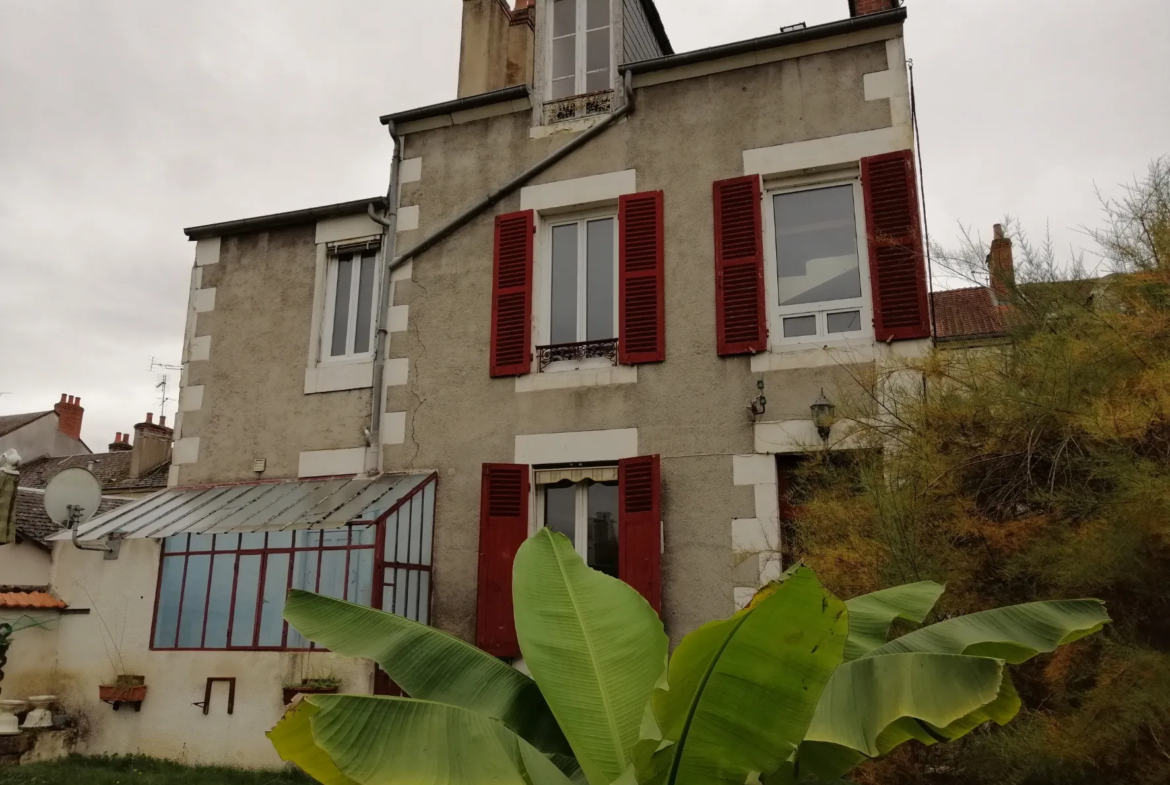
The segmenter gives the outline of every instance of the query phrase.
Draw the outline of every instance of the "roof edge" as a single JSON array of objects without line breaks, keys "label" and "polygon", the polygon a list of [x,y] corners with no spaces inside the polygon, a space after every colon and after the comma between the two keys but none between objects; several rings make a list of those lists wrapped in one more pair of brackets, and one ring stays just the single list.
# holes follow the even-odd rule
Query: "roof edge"
[{"label": "roof edge", "polygon": [[675,54],[673,47],[670,41],[664,25],[654,0],[641,0],[641,4],[646,15],[651,28],[660,47],[667,56]]},{"label": "roof edge", "polygon": [[381,207],[385,207],[385,196],[374,197],[309,208],[242,219],[190,227],[183,230],[189,240],[197,240],[295,225],[332,217],[365,212],[367,205],[372,203]]},{"label": "roof edge", "polygon": [[444,102],[380,116],[379,121],[384,125],[395,124],[430,118],[439,115],[478,108],[530,96],[527,84],[521,84],[483,93],[458,98]]},{"label": "roof edge", "polygon": [[618,71],[638,74],[651,72],[743,54],[880,27],[903,22],[908,17],[905,6],[895,9],[787,32],[783,32],[702,49],[624,64],[618,67]]}]

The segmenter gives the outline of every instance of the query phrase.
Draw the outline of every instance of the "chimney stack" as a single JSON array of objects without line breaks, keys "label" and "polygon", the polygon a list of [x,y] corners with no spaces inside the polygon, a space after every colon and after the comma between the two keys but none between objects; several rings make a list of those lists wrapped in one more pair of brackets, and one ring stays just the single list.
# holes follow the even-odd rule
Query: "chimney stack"
[{"label": "chimney stack", "polygon": [[1006,238],[1002,224],[995,224],[993,230],[994,238],[991,244],[990,252],[987,258],[990,288],[996,305],[1005,305],[1011,302],[1011,291],[1015,284],[1013,252],[1011,240]]},{"label": "chimney stack", "polygon": [[160,423],[153,423],[153,413],[147,413],[145,421],[135,425],[129,477],[133,479],[141,479],[158,467],[170,461],[173,430],[165,426],[165,416],[160,417]]},{"label": "chimney stack", "polygon": [[53,407],[58,416],[58,430],[69,437],[80,440],[81,429],[84,410],[81,406],[81,398],[62,394],[60,401]]},{"label": "chimney stack", "polygon": [[462,97],[479,94],[511,86],[532,83],[534,42],[535,12],[533,0],[516,0],[515,10],[510,10],[508,0],[463,0],[463,11],[457,96]]},{"label": "chimney stack", "polygon": [[114,441],[108,445],[108,451],[111,452],[128,451],[132,449],[128,433],[117,432],[116,436]]},{"label": "chimney stack", "polygon": [[849,0],[849,9],[851,17],[855,17],[867,15],[895,9],[902,5],[902,0]]}]

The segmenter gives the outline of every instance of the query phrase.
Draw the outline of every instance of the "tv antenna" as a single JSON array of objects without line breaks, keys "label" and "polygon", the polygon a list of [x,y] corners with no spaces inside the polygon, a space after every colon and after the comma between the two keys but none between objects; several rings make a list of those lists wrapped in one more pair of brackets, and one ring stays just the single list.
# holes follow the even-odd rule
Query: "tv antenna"
[{"label": "tv antenna", "polygon": [[159,369],[165,371],[157,376],[158,381],[154,387],[160,391],[160,417],[165,417],[167,403],[174,399],[168,398],[167,391],[169,384],[169,375],[166,371],[181,371],[183,366],[162,363],[152,356],[150,360],[149,372],[154,372]]}]

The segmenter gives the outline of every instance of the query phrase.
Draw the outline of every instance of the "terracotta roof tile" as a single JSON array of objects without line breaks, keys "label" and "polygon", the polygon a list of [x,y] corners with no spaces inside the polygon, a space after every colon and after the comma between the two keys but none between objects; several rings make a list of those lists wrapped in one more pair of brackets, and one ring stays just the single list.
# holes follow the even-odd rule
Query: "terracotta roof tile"
[{"label": "terracotta roof tile", "polygon": [[12,592],[0,593],[0,608],[19,609],[62,609],[66,607],[66,603],[45,592],[34,591],[32,592]]},{"label": "terracotta roof tile", "polygon": [[0,436],[6,435],[53,412],[49,411],[43,411],[41,412],[25,413],[0,416]]},{"label": "terracotta roof tile", "polygon": [[994,305],[990,290],[984,286],[935,292],[932,296],[937,338],[941,340],[997,336],[1006,333],[1005,316],[1006,307]]}]

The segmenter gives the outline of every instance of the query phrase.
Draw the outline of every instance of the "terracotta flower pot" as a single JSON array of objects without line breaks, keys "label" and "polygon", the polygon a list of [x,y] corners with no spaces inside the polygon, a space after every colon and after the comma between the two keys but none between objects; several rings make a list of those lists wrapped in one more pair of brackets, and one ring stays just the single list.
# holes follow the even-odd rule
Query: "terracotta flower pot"
[{"label": "terracotta flower pot", "polygon": [[139,711],[147,691],[147,687],[142,684],[125,684],[118,683],[110,685],[99,685],[99,699],[104,702],[112,704],[117,711],[122,703],[133,703],[135,711]]}]

